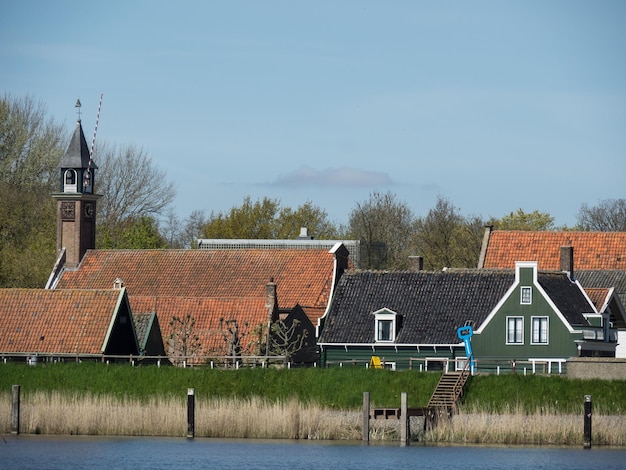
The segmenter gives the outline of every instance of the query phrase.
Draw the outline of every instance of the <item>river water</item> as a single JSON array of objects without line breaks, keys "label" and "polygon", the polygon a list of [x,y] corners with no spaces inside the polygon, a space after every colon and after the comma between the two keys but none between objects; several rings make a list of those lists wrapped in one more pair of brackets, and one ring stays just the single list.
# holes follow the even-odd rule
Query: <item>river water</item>
[{"label": "river water", "polygon": [[565,470],[590,469],[616,470],[626,468],[626,449],[611,449],[595,448],[588,450],[573,448],[481,447],[426,446],[415,444],[401,448],[398,443],[364,445],[359,442],[332,441],[276,441],[164,438],[45,436],[0,436],[0,468],[5,470],[52,469],[108,469],[204,469],[225,470],[229,469],[322,470],[332,469],[351,470],[457,469],[461,470],[486,469],[561,469]]}]

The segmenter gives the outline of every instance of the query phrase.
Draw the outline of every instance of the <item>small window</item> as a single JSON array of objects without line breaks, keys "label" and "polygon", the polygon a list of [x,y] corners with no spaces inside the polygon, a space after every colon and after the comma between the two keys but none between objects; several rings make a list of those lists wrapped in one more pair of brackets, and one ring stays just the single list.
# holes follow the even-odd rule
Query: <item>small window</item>
[{"label": "small window", "polygon": [[532,317],[532,344],[548,344],[548,317]]},{"label": "small window", "polygon": [[396,339],[400,326],[398,316],[396,313],[387,309],[382,309],[374,313],[375,321],[375,342],[392,342]]},{"label": "small window", "polygon": [[378,320],[377,325],[378,334],[377,337],[377,341],[393,341],[394,337],[393,336],[393,320]]},{"label": "small window", "polygon": [[527,286],[523,286],[525,287],[521,287],[521,304],[531,304],[532,302],[532,288]]},{"label": "small window", "polygon": [[506,344],[523,344],[524,340],[523,335],[523,317],[507,317],[507,321]]}]

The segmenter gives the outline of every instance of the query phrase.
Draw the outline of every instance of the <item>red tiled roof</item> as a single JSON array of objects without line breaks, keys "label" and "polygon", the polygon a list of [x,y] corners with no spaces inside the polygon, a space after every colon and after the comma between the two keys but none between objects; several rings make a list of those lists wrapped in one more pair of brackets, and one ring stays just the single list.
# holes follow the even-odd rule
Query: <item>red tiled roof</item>
[{"label": "red tiled roof", "polygon": [[56,290],[30,289],[0,289],[0,351],[6,352],[75,354],[103,354],[106,336],[122,291],[110,289],[106,290]]},{"label": "red tiled roof", "polygon": [[76,271],[65,271],[57,284],[59,289],[111,289],[116,278],[122,278],[129,296],[228,298],[264,297],[266,285],[272,277],[277,286],[278,305],[282,308],[292,308],[298,303],[305,311],[307,307],[325,307],[328,302],[333,278],[334,255],[324,250],[273,250],[251,249],[247,250],[89,250]]},{"label": "red tiled roof", "polygon": [[594,232],[572,231],[513,231],[495,230],[490,233],[483,268],[515,268],[515,261],[537,261],[539,270],[558,270],[560,266],[560,246],[573,246],[574,270],[626,270],[626,232]]},{"label": "red tiled roof", "polygon": [[607,300],[610,293],[612,289],[606,288],[584,288],[585,291],[589,298],[592,302],[598,311],[602,311],[601,310]]},{"label": "red tiled roof", "polygon": [[194,333],[198,335],[202,349],[196,355],[211,355],[222,356],[228,354],[228,343],[223,336],[220,327],[220,319],[227,321],[231,319],[237,320],[243,354],[258,354],[258,346],[259,336],[254,332],[261,325],[267,325],[269,312],[265,305],[265,297],[220,299],[196,297],[159,297],[131,296],[129,300],[133,312],[156,312],[161,328],[165,350],[169,352],[168,347],[168,341],[173,330],[171,323],[174,315],[183,320],[188,314],[195,320]]},{"label": "red tiled roof", "polygon": [[203,355],[226,355],[228,346],[219,328],[219,319],[236,319],[241,333],[245,333],[247,323],[248,335],[241,339],[244,353],[257,354],[255,343],[260,339],[252,333],[254,328],[267,323],[269,311],[265,306],[267,284],[272,278],[276,284],[276,296],[281,310],[291,309],[299,303],[313,324],[322,316],[328,303],[334,272],[334,254],[323,250],[286,249],[282,250],[248,249],[242,250],[89,250],[76,271],[65,270],[56,287],[65,289],[86,288],[110,289],[117,278],[121,278],[127,291],[133,313],[157,312],[166,352],[171,331],[170,323],[174,316],[182,318],[189,314],[195,318],[195,331],[200,337]]}]

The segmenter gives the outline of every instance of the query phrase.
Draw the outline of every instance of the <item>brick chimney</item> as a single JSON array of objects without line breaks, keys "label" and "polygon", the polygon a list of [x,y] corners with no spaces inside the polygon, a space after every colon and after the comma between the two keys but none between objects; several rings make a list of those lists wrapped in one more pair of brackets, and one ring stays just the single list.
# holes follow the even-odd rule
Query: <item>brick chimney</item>
[{"label": "brick chimney", "polygon": [[574,250],[573,246],[560,246],[560,270],[563,271],[569,272],[570,279],[574,280]]},{"label": "brick chimney", "polygon": [[423,257],[421,256],[409,256],[409,260],[408,269],[411,271],[422,271],[423,269]]},{"label": "brick chimney", "polygon": [[274,282],[274,278],[270,278],[270,281],[266,285],[266,302],[265,307],[270,309],[270,315],[277,307],[277,292],[276,283]]}]

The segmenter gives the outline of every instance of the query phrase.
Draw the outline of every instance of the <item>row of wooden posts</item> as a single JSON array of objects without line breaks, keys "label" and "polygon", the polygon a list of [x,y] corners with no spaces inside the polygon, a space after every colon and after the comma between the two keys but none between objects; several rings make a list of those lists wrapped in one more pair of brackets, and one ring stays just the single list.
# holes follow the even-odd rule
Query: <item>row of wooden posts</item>
[{"label": "row of wooden posts", "polygon": [[[407,446],[410,440],[410,416],[423,416],[426,421],[431,414],[427,408],[415,408],[409,409],[407,405],[408,401],[406,392],[401,393],[401,405],[399,409],[390,408],[370,409],[370,392],[363,392],[362,438],[364,442],[369,442],[370,432],[370,420],[381,417],[387,419],[391,417],[400,420],[400,445]],[[12,394],[11,434],[19,434],[20,430],[21,385],[12,385]],[[585,395],[584,400],[584,449],[590,449],[592,445],[592,395]],[[188,388],[187,395],[187,438],[192,440],[195,436],[195,388]]]}]

